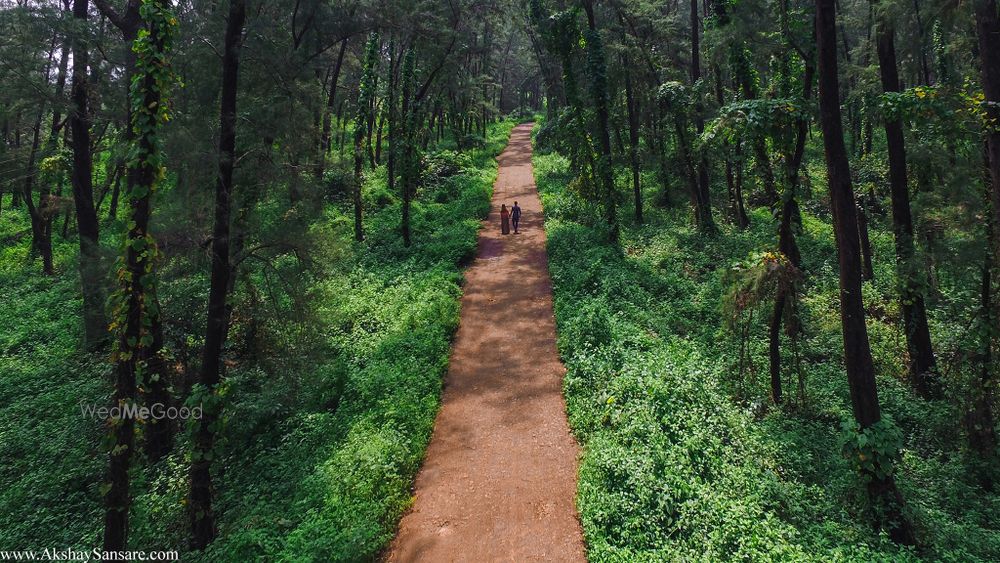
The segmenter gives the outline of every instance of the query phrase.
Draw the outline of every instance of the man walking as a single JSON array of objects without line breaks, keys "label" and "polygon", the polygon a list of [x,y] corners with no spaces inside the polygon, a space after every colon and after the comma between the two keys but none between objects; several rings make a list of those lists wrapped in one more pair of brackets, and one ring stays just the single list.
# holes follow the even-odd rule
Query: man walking
[{"label": "man walking", "polygon": [[515,200],[511,212],[511,217],[515,234],[518,234],[518,230],[519,220],[521,216],[521,209]]}]

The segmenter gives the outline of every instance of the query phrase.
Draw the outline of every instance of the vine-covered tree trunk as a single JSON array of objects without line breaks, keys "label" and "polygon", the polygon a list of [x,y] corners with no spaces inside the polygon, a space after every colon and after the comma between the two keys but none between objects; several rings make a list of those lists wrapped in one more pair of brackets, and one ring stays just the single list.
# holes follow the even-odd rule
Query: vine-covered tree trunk
[{"label": "vine-covered tree trunk", "polygon": [[[937,394],[938,379],[922,289],[916,275],[917,269],[914,263],[914,233],[910,207],[906,165],[906,155],[902,124],[898,118],[887,118],[884,123],[888,152],[893,227],[902,317],[909,358],[909,375],[916,392],[926,398]],[[885,92],[900,92],[894,41],[894,28],[883,17],[876,25],[876,42],[882,87]]]},{"label": "vine-covered tree trunk", "polygon": [[[854,417],[861,429],[867,429],[882,420],[861,292],[861,261],[856,209],[841,120],[837,54],[835,0],[816,0],[816,31],[818,62],[820,114],[836,244],[838,253],[842,330],[844,341],[844,356]],[[872,502],[882,514],[882,524],[895,542],[910,545],[915,543],[912,527],[902,510],[903,500],[891,473],[886,472],[879,475],[869,474],[868,494]]]},{"label": "vine-covered tree trunk", "polygon": [[398,135],[401,147],[402,189],[402,211],[401,228],[404,245],[408,247],[411,243],[410,220],[410,214],[412,191],[415,183],[414,156],[414,128],[416,124],[414,117],[415,109],[413,105],[414,70],[415,56],[411,47],[405,54],[402,68],[401,85],[402,92],[401,111],[402,124]]},{"label": "vine-covered tree trunk", "polygon": [[220,128],[219,151],[212,247],[212,263],[205,346],[198,381],[208,405],[203,405],[202,419],[195,426],[190,473],[189,512],[191,527],[191,547],[197,550],[203,549],[214,539],[216,532],[212,503],[211,463],[213,456],[215,424],[219,417],[216,392],[222,373],[222,348],[227,330],[226,321],[227,309],[226,304],[232,270],[230,263],[230,225],[232,182],[235,153],[237,96],[241,41],[246,14],[246,0],[231,0],[225,34],[222,67],[222,85],[220,97]]},{"label": "vine-covered tree trunk", "polygon": [[596,26],[592,0],[584,0],[583,4],[587,15],[588,29],[586,37],[588,69],[591,81],[591,95],[597,116],[597,133],[601,157],[597,172],[602,184],[606,223],[609,239],[613,241],[618,241],[618,229],[609,123],[606,63],[602,40]]},{"label": "vine-covered tree trunk", "polygon": [[[787,257],[791,265],[797,269],[801,269],[801,255],[795,239],[793,222],[799,220],[799,210],[797,196],[800,184],[799,174],[808,133],[808,123],[806,118],[796,119],[796,139],[791,154],[786,155],[785,179],[785,187],[781,197],[780,221],[778,230],[779,240],[779,251]],[[786,308],[789,300],[795,305],[793,288],[779,287],[776,294],[769,327],[769,366],[772,388],[772,398],[776,405],[781,403],[781,371],[780,332]],[[811,60],[805,59],[804,63],[802,99],[806,102],[811,98],[815,67]],[[798,330],[797,326],[792,325],[791,330]]]},{"label": "vine-covered tree trunk", "polygon": [[[159,370],[148,370],[149,364],[156,361],[155,354],[163,344],[155,285],[156,244],[149,232],[152,196],[161,174],[157,130],[166,117],[164,94],[170,78],[161,72],[167,55],[170,30],[175,21],[162,2],[149,2],[146,6],[149,35],[135,43],[137,68],[140,78],[131,94],[130,128],[140,133],[136,141],[138,155],[127,171],[132,179],[128,196],[130,227],[125,237],[124,256],[119,268],[120,291],[115,295],[113,326],[117,327],[118,337],[114,353],[115,377],[114,405],[121,407],[135,405],[137,385],[149,385],[152,378],[161,377]],[[108,482],[110,486],[105,498],[106,509],[103,548],[107,551],[124,550],[127,544],[130,497],[129,469],[134,449],[134,421],[129,415],[111,420],[113,444],[109,457]],[[162,427],[167,421],[156,421]]]},{"label": "vine-covered tree trunk", "polygon": [[[122,12],[116,12],[106,0],[95,0],[96,5],[102,14],[120,30],[124,41],[128,46],[125,64],[126,102],[127,111],[126,122],[131,124],[135,108],[130,94],[133,75],[136,71],[137,55],[132,46],[143,23],[140,14],[141,0],[128,0]],[[171,399],[166,378],[166,365],[161,353],[164,341],[161,318],[158,313],[151,316],[150,323],[153,340],[151,344],[143,348],[145,367],[147,375],[142,400],[149,409],[155,404],[168,405]],[[163,419],[151,419],[144,433],[144,449],[149,460],[155,462],[168,453],[173,446],[173,422]],[[117,215],[120,187],[120,177],[115,177],[108,218],[115,219]],[[132,193],[141,180],[138,168],[130,168],[126,173],[126,193]],[[135,142],[136,133],[131,125],[124,128],[124,141],[130,145]],[[154,308],[157,312],[159,307],[157,294],[153,291],[147,296],[154,301]]]},{"label": "vine-covered tree trunk", "polygon": [[[93,199],[92,172],[93,168],[90,135],[89,91],[87,71],[89,62],[89,48],[81,32],[73,37],[72,108],[70,115],[73,151],[72,182],[80,249],[80,262],[79,267],[83,296],[85,343],[88,349],[99,348],[107,339],[107,324],[104,312],[105,288],[99,238],[99,226]],[[88,19],[88,0],[73,0],[73,18],[81,23]]]},{"label": "vine-covered tree trunk", "polygon": [[[708,163],[703,155],[695,164],[697,180],[693,183],[695,210],[698,226],[704,232],[713,232],[717,230],[712,216],[711,207],[708,171]],[[691,50],[691,77],[692,87],[700,78],[700,47],[699,34],[700,22],[698,14],[698,0],[690,0]],[[702,109],[700,104],[696,104],[694,117],[696,130],[699,135],[704,131],[704,122],[701,113]]]},{"label": "vine-covered tree trunk", "polygon": [[872,251],[868,226],[868,214],[865,206],[858,197],[855,203],[858,220],[858,232],[862,262],[860,275],[862,281],[869,281],[874,279],[874,275]]},{"label": "vine-covered tree trunk", "polygon": [[397,59],[395,44],[395,38],[391,37],[389,43],[389,62],[387,76],[387,94],[385,102],[386,106],[388,145],[387,149],[386,164],[387,188],[390,193],[394,193],[396,178],[396,163],[399,128],[397,121],[397,102],[399,98],[396,90],[398,83],[396,75]]},{"label": "vine-covered tree trunk", "polygon": [[[725,173],[731,220],[742,230],[748,228],[750,223],[745,207],[741,193],[737,194],[735,187],[735,179],[732,158],[730,154],[730,143],[724,140],[723,147],[725,154]],[[722,71],[719,65],[715,65],[712,70],[715,77],[715,92],[717,104],[721,107],[725,104]],[[716,17],[720,17],[717,12]]]},{"label": "vine-covered tree trunk", "polygon": [[[995,0],[975,0],[974,5],[981,66],[981,78],[986,100],[990,104],[986,111],[993,124],[987,132],[986,141],[987,160],[991,187],[989,191],[990,215],[987,243],[993,258],[991,270],[996,271],[1000,266],[1000,130],[995,125],[1000,122],[1000,14]],[[970,426],[970,443],[980,456],[989,463],[996,461],[997,441],[992,403],[994,395],[996,367],[989,362],[984,362]],[[997,318],[989,312],[996,307],[996,302],[984,303],[985,321],[984,328],[987,332],[984,358],[991,359],[992,342],[998,333]],[[990,295],[991,272],[983,272],[984,295]]]},{"label": "vine-covered tree trunk", "polygon": [[371,33],[366,44],[363,73],[359,86],[359,95],[354,126],[354,185],[353,194],[355,239],[359,242],[364,241],[364,236],[362,216],[363,211],[362,192],[365,143],[374,94],[375,78],[379,42],[377,33]]},{"label": "vine-covered tree trunk", "polygon": [[[625,87],[628,125],[629,129],[629,153],[632,176],[634,203],[634,215],[637,223],[643,223],[643,208],[640,173],[640,163],[638,151],[639,147],[639,124],[637,102],[634,95],[630,73],[625,72]],[[632,68],[627,56],[622,59],[626,69]]]},{"label": "vine-covered tree trunk", "polygon": [[[52,250],[52,227],[54,210],[50,201],[50,187],[47,182],[41,182],[39,193],[39,207],[40,237],[37,242],[39,252],[43,262],[43,273],[50,275],[54,273]],[[63,99],[67,75],[70,41],[66,37],[61,48],[59,65],[57,73],[55,90],[56,100]],[[56,156],[58,149],[59,134],[62,127],[62,114],[59,106],[54,106],[46,152],[49,157]],[[33,228],[34,230],[34,219],[32,215]]]},{"label": "vine-covered tree trunk", "polygon": [[[977,384],[973,389],[972,407],[967,411],[964,421],[970,446],[979,458],[975,471],[978,479],[985,489],[992,491],[994,487],[997,461],[996,457],[997,439],[993,409],[996,394],[994,385],[993,344],[996,332],[996,319],[994,314],[993,279],[995,252],[992,241],[996,226],[987,219],[982,230],[986,243],[980,275],[979,331],[980,335],[979,350],[980,373]],[[986,167],[986,189],[984,193],[984,202],[989,208],[990,192],[989,150],[985,142],[983,148]]]}]

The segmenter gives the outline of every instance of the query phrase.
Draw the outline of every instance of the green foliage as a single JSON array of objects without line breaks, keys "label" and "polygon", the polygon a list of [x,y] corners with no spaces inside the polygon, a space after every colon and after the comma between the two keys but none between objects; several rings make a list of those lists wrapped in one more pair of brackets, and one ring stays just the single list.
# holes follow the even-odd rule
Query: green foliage
[{"label": "green foliage", "polygon": [[902,456],[901,452],[904,442],[901,430],[888,417],[884,417],[876,423],[863,429],[852,419],[846,419],[842,422],[843,440],[842,453],[852,464],[857,472],[866,480],[873,478],[882,479],[893,475],[894,466],[898,464]]},{"label": "green foliage", "polygon": [[[232,297],[234,323],[230,333],[227,383],[217,397],[224,405],[215,457],[220,536],[205,553],[182,553],[184,561],[310,560],[353,561],[374,559],[393,535],[398,519],[411,502],[411,484],[430,436],[459,310],[461,264],[475,253],[478,229],[488,210],[498,155],[514,123],[502,122],[488,128],[486,149],[464,153],[430,153],[428,158],[452,194],[446,204],[422,193],[413,201],[414,245],[404,249],[398,237],[399,202],[368,208],[369,237],[364,245],[353,244],[349,208],[331,205],[312,217],[296,206],[288,210],[279,196],[260,201],[254,221],[261,237],[284,231],[311,265],[306,267],[292,254],[257,254],[245,264]],[[0,312],[14,321],[0,333],[0,431],[4,460],[0,510],[10,518],[0,529],[0,545],[18,547],[51,545],[90,546],[99,538],[103,505],[100,488],[107,459],[98,449],[104,421],[81,416],[79,403],[106,406],[111,390],[109,364],[82,352],[75,241],[55,237],[56,278],[43,279],[27,261],[29,237],[0,249],[0,278],[9,298],[0,301]],[[187,514],[183,503],[188,485],[187,443],[180,443],[173,453],[152,467],[140,460],[133,467],[130,548],[146,550],[187,546]],[[207,262],[191,256],[167,255],[159,289],[166,326],[187,344],[172,350],[172,362],[197,362],[207,288]],[[25,212],[5,210],[0,219],[0,238],[22,230],[27,220]],[[384,167],[366,177],[365,198],[385,190]],[[191,405],[205,400],[197,386],[187,398]],[[175,187],[165,181],[160,194],[171,196]],[[105,245],[119,235],[106,228]]]},{"label": "green foliage", "polygon": [[[876,283],[864,285],[870,335],[883,409],[883,421],[871,429],[844,431],[839,422],[851,417],[849,393],[840,358],[842,347],[834,241],[829,219],[804,211],[799,241],[806,276],[800,283],[799,313],[805,327],[799,346],[808,383],[806,403],[789,409],[767,409],[767,329],[758,322],[748,330],[749,380],[737,379],[739,335],[722,329],[728,309],[766,299],[786,269],[766,253],[774,247],[775,220],[766,208],[752,210],[751,228],[743,232],[727,226],[721,236],[706,238],[689,226],[685,210],[652,210],[644,225],[623,228],[620,245],[608,245],[592,222],[592,211],[569,191],[569,161],[559,154],[535,154],[534,168],[544,205],[560,352],[567,369],[564,390],[571,427],[584,449],[577,500],[591,561],[751,560],[840,561],[985,561],[1000,558],[1000,526],[993,515],[1000,506],[1000,496],[980,489],[967,463],[958,426],[962,403],[928,402],[915,397],[906,382],[892,262],[877,260]],[[901,549],[871,528],[861,469],[877,476],[890,461],[922,540],[920,551]],[[950,342],[960,332],[942,311],[931,310],[936,342]],[[873,223],[871,234],[876,256],[892,256],[892,236],[882,223]],[[724,266],[749,256],[735,273]],[[728,294],[728,308],[718,306]]]},{"label": "green foliage", "polygon": [[741,139],[777,137],[787,138],[794,137],[795,123],[801,119],[808,119],[810,115],[803,100],[792,98],[785,99],[762,99],[740,100],[720,108],[718,116],[707,125],[700,141],[705,144],[724,143],[734,144]]},{"label": "green foliage", "polygon": [[723,283],[728,289],[722,301],[722,310],[724,322],[731,330],[744,312],[755,308],[762,303],[771,301],[778,292],[788,291],[801,277],[801,273],[792,265],[787,257],[779,252],[755,252],[746,262],[736,264],[724,274]]}]

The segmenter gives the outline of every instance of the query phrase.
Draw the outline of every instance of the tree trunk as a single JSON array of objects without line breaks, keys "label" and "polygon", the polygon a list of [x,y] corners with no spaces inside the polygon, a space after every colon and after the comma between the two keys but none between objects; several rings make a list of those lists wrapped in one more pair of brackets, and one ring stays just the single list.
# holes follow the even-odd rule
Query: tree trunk
[{"label": "tree trunk", "polygon": [[862,261],[860,276],[862,281],[869,281],[874,279],[872,252],[869,234],[867,210],[860,200],[856,200],[855,204],[856,208],[858,231]]},{"label": "tree trunk", "polygon": [[[914,234],[910,206],[906,166],[905,144],[901,121],[896,120],[885,120],[884,127],[887,141],[893,226],[902,317],[909,358],[909,374],[912,385],[920,396],[927,398],[938,395],[938,378],[929,330],[923,293],[919,282],[916,278],[917,267],[914,263]],[[877,35],[876,39],[882,87],[885,92],[900,92],[894,41],[894,30],[890,22],[881,18],[877,25]]]},{"label": "tree trunk", "polygon": [[354,173],[355,183],[353,192],[355,240],[359,242],[364,240],[362,216],[362,199],[364,152],[364,143],[369,125],[375,85],[375,69],[378,53],[378,47],[379,43],[377,34],[371,33],[366,44],[364,65],[359,87],[358,109],[354,124]]},{"label": "tree trunk", "polygon": [[[740,230],[745,230],[749,225],[749,218],[746,213],[742,198],[737,199],[737,195],[735,189],[735,180],[729,142],[725,141],[723,145],[723,149],[725,153],[725,175],[730,208],[730,216]],[[713,73],[715,77],[715,92],[717,104],[722,107],[725,103],[722,73],[721,68],[717,65],[713,65]],[[724,8],[721,14],[716,14],[716,18],[723,18],[725,15]]]},{"label": "tree trunk", "polygon": [[189,509],[192,532],[191,545],[194,550],[204,549],[216,536],[215,518],[212,509],[212,490],[211,463],[213,455],[215,421],[219,419],[216,390],[222,374],[222,347],[226,334],[226,304],[231,272],[230,257],[230,225],[232,182],[235,154],[237,94],[241,41],[246,12],[245,0],[231,0],[224,42],[220,107],[219,171],[216,184],[216,195],[212,245],[212,265],[205,344],[199,378],[210,404],[203,407],[203,418],[197,423],[194,434],[190,478]]},{"label": "tree trunk", "polygon": [[[707,161],[703,155],[696,163],[697,180],[692,186],[695,191],[694,197],[695,213],[699,228],[704,232],[711,233],[717,231],[712,215]],[[699,33],[700,23],[698,13],[698,0],[690,0],[691,50],[691,79],[692,87],[700,78],[700,48]],[[704,122],[701,113],[702,109],[699,103],[695,108],[695,122],[696,130],[699,135],[704,131]]]},{"label": "tree trunk", "polygon": [[[786,186],[781,198],[780,220],[778,232],[780,252],[787,257],[791,265],[798,269],[801,268],[801,255],[794,236],[793,221],[799,221],[799,209],[797,199],[797,193],[800,185],[799,174],[808,131],[807,119],[798,119],[795,145],[790,155],[786,156]],[[795,289],[779,287],[777,291],[769,329],[769,364],[772,386],[772,398],[776,404],[781,404],[781,381],[780,330],[783,320],[784,312],[790,296],[793,300],[791,313],[795,314],[795,294],[788,294]],[[815,68],[810,60],[804,60],[803,99],[807,101],[811,98],[813,77]],[[798,330],[793,324],[792,330]],[[800,379],[800,392],[802,391]]]},{"label": "tree trunk", "polygon": [[81,36],[88,16],[88,0],[73,0],[73,18],[82,23],[79,33],[73,40],[72,109],[70,119],[73,147],[72,181],[80,250],[80,262],[79,267],[83,295],[85,344],[88,349],[97,349],[107,340],[107,324],[104,313],[105,289],[99,238],[99,226],[93,199],[92,172],[93,168],[90,139],[89,91],[87,71],[89,58],[88,47]]},{"label": "tree trunk", "polygon": [[390,194],[394,192],[396,179],[396,161],[399,130],[398,116],[396,112],[398,96],[396,91],[397,85],[396,73],[397,57],[394,36],[389,41],[389,67],[387,79],[387,97],[385,101],[387,112],[387,137],[388,143],[386,159],[386,166],[387,188]]},{"label": "tree trunk", "polygon": [[[47,209],[48,182],[40,182],[41,188],[38,206],[35,205],[32,193],[35,180],[38,175],[38,164],[42,122],[45,111],[45,105],[43,100],[39,104],[32,134],[32,142],[28,157],[23,195],[31,224],[32,238],[31,251],[33,255],[41,255],[43,263],[43,274],[51,276],[54,272],[51,251],[51,216]],[[54,35],[50,44],[49,52],[43,75],[47,80],[51,67],[58,35]],[[64,84],[65,78],[65,63],[68,54],[67,50],[69,37],[64,42],[60,64]],[[12,208],[17,206],[17,190],[13,189]],[[56,93],[61,96],[62,88]]]},{"label": "tree trunk", "polygon": [[[637,223],[643,223],[643,211],[640,172],[640,163],[638,154],[639,136],[638,108],[633,91],[630,73],[625,72],[625,85],[628,126],[629,126],[629,153],[632,176],[634,203],[634,215]],[[627,56],[623,59],[624,68],[630,69],[631,65]]]},{"label": "tree trunk", "polygon": [[[163,104],[163,84],[153,72],[144,71],[142,78],[137,85],[142,96],[142,113],[129,112],[133,119],[130,128],[144,131],[137,143],[139,154],[148,156],[129,167],[132,189],[129,196],[130,228],[126,236],[124,263],[118,276],[121,286],[114,312],[114,320],[119,329],[117,347],[111,358],[115,361],[115,388],[113,404],[117,406],[134,405],[136,400],[136,386],[151,384],[150,378],[161,377],[158,369],[148,370],[150,364],[159,361],[157,353],[162,345],[162,333],[155,284],[155,245],[149,232],[152,196],[160,170],[157,156],[156,130],[161,123],[159,106]],[[108,480],[110,487],[105,499],[104,551],[117,551],[125,549],[127,544],[130,497],[129,468],[134,447],[134,421],[129,415],[112,420],[114,445],[109,456]],[[162,3],[149,3],[149,58],[154,53],[162,56],[169,25]],[[169,424],[166,420],[156,420],[157,427]]]},{"label": "tree trunk", "polygon": [[[41,182],[39,202],[40,236],[38,240],[38,250],[43,260],[43,273],[50,275],[54,273],[52,251],[52,226],[54,210],[50,201],[50,187],[47,182]],[[55,89],[56,99],[61,101],[63,99],[66,80],[70,46],[70,42],[67,37],[62,45]],[[58,150],[59,133],[63,125],[60,107],[56,104],[53,108],[53,112],[46,152],[47,156],[54,156]],[[25,196],[30,199],[30,193]]]},{"label": "tree trunk", "polygon": [[[856,209],[841,121],[834,0],[816,0],[816,32],[818,60],[820,113],[836,242],[838,251],[841,318],[844,343],[844,355],[854,418],[862,429],[867,428],[880,421],[881,415],[862,299],[860,273],[861,261]],[[882,522],[895,542],[910,545],[915,543],[912,527],[902,510],[902,499],[891,474],[880,478],[872,473],[868,490],[871,501],[883,514]]]},{"label": "tree trunk", "polygon": [[[976,23],[981,61],[981,78],[986,100],[989,104],[987,108],[988,115],[994,123],[1000,122],[1000,19],[996,0],[974,0]],[[990,194],[992,217],[992,243],[995,265],[1000,265],[1000,129],[993,127],[987,131],[987,142],[988,162],[992,187]]]},{"label": "tree trunk", "polygon": [[348,41],[346,36],[341,42],[336,61],[332,71],[329,92],[327,99],[326,107],[323,118],[321,140],[321,147],[322,155],[320,162],[318,177],[322,178],[323,171],[325,166],[325,160],[330,151],[331,145],[331,123],[335,105],[338,83],[344,57]]},{"label": "tree trunk", "polygon": [[402,207],[401,228],[404,245],[409,247],[411,243],[410,220],[412,189],[414,181],[413,158],[413,129],[416,123],[413,117],[414,110],[412,97],[413,93],[414,54],[411,47],[404,56],[401,80],[402,97],[401,102],[401,126],[398,135],[402,151],[400,152],[402,173]]},{"label": "tree trunk", "polygon": [[606,223],[609,239],[613,242],[618,241],[618,229],[609,123],[606,63],[602,40],[596,28],[593,6],[593,0],[584,0],[583,4],[587,15],[588,31],[586,35],[587,57],[591,80],[591,93],[597,116],[597,133],[601,158],[598,168],[598,173],[602,184]]},{"label": "tree trunk", "polygon": [[992,297],[992,273],[993,269],[991,252],[988,251],[981,269],[980,314],[980,323],[983,328],[980,346],[980,375],[971,408],[966,417],[966,427],[969,437],[969,446],[980,458],[979,480],[986,490],[993,490],[994,482],[993,475],[996,469],[996,453],[997,439],[993,407],[995,396],[993,381],[993,343],[994,325]]}]

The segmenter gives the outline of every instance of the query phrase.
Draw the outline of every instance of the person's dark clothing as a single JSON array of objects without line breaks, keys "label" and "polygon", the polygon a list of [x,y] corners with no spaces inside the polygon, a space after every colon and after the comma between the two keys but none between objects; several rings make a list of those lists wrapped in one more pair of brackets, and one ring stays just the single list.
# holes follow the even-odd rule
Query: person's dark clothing
[{"label": "person's dark clothing", "polygon": [[511,210],[511,219],[513,224],[514,232],[517,233],[518,229],[519,222],[521,215],[521,208],[515,204]]}]

